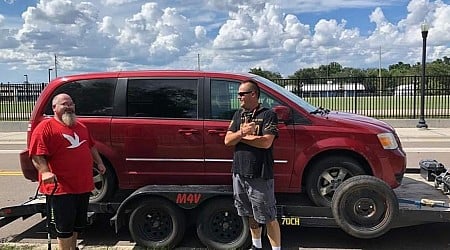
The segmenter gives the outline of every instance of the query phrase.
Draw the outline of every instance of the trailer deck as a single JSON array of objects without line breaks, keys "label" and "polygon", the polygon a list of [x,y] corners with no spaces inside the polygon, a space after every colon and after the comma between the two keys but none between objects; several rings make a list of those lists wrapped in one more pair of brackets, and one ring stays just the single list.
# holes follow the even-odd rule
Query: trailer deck
[{"label": "trailer deck", "polygon": [[[394,190],[394,196],[399,203],[394,205],[396,213],[385,226],[384,217],[393,216],[376,210],[362,209],[363,214],[344,214],[340,219],[336,214],[336,207],[317,207],[309,200],[305,194],[277,194],[277,212],[281,226],[328,227],[340,227],[348,233],[356,237],[365,238],[377,237],[392,228],[439,222],[450,222],[450,196],[435,188],[434,183],[425,180],[417,173],[410,173],[405,175],[401,186]],[[208,199],[220,196],[231,198],[231,186],[184,186],[168,185],[166,186],[149,186],[138,190],[120,202],[90,203],[90,215],[99,214],[111,214],[113,224],[117,225],[117,216],[121,213],[130,212],[131,208],[126,206],[128,200],[139,200],[146,195],[156,195],[171,201],[186,211],[194,211],[202,202],[209,206]],[[45,196],[38,196],[17,206],[0,208],[0,228],[20,218],[25,219],[35,214],[41,214],[45,216]],[[392,209],[388,201],[380,205],[379,199],[384,196],[383,189],[377,189],[373,196],[380,196],[370,204],[376,205],[383,209],[387,208]],[[363,202],[350,200],[353,207],[363,205],[363,207],[367,205],[363,194],[361,199]],[[365,212],[372,213],[379,213],[375,222],[369,215],[365,218]],[[347,225],[345,221],[342,226],[342,219],[356,221],[356,225],[351,224]],[[373,234],[369,230],[378,230],[379,224],[387,228]],[[228,213],[234,210],[231,204],[226,208]],[[374,226],[366,226],[364,221],[369,217],[368,224]],[[199,214],[207,213],[207,210],[198,210]],[[354,179],[360,183],[364,183],[364,179]],[[370,228],[360,233],[361,227]],[[385,196],[389,196],[388,191]]]}]

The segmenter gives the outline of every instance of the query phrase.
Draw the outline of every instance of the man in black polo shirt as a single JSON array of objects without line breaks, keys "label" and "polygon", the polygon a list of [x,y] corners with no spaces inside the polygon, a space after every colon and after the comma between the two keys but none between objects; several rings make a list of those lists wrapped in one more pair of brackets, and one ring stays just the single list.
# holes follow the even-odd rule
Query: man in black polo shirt
[{"label": "man in black polo shirt", "polygon": [[261,236],[261,225],[266,225],[269,240],[273,249],[277,250],[281,249],[281,237],[280,228],[276,216],[276,202],[274,194],[273,159],[272,147],[274,139],[278,136],[277,123],[278,125],[277,115],[269,109],[260,106],[259,100],[260,90],[256,82],[248,80],[241,83],[238,95],[241,107],[234,115],[225,138],[225,145],[230,146],[235,146],[232,169],[233,177],[233,189],[235,205],[240,216],[244,216],[249,218],[249,222],[253,245],[252,249],[262,249]]}]

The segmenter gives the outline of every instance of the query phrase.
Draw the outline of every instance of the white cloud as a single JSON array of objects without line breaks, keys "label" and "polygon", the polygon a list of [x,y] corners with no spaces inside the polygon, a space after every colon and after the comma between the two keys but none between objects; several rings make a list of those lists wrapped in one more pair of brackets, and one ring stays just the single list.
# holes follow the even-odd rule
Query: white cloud
[{"label": "white cloud", "polygon": [[107,6],[109,5],[113,5],[118,6],[128,4],[135,2],[137,2],[140,0],[101,0],[101,2],[102,4]]},{"label": "white cloud", "polygon": [[[144,61],[154,65],[163,65],[168,63],[187,53],[192,46],[197,43],[197,36],[200,40],[207,32],[200,26],[194,27],[190,26],[189,20],[185,17],[179,14],[175,8],[170,8],[160,9],[157,3],[145,3],[142,7],[140,12],[125,20],[125,24],[119,32],[117,39],[119,43],[118,47],[120,56],[128,53],[126,59],[135,59]],[[119,56],[115,60],[122,60]]]},{"label": "white cloud", "polygon": [[[294,0],[288,1],[266,0],[211,0],[207,1],[189,0],[156,0],[151,2],[139,0],[38,0],[36,5],[28,7],[22,14],[22,22],[18,29],[11,26],[9,17],[0,14],[0,64],[10,69],[28,68],[45,71],[50,65],[54,54],[58,55],[61,67],[66,73],[120,69],[159,68],[197,68],[199,54],[202,69],[234,71],[247,71],[252,67],[258,67],[279,72],[286,76],[303,67],[311,67],[335,61],[350,67],[378,67],[380,54],[385,65],[400,61],[414,63],[420,58],[421,39],[420,24],[425,20],[430,24],[428,58],[439,58],[450,55],[450,5],[440,0],[410,0],[404,10],[403,16],[391,21],[383,10],[384,6],[404,5],[405,0],[374,1],[352,0]],[[304,23],[303,13],[337,10],[343,8],[369,8],[371,12],[367,19],[375,26],[372,30],[362,32],[359,27],[348,27],[348,20],[319,18],[315,23]]]},{"label": "white cloud", "polygon": [[[430,39],[432,43],[436,45],[443,44],[449,45],[450,43],[449,39],[450,29],[450,4],[445,4],[441,1],[436,2],[436,7],[435,11],[430,14],[429,23],[430,21]],[[449,55],[448,49],[446,55]]]},{"label": "white cloud", "polygon": [[284,10],[288,10],[295,13],[316,12],[322,12],[327,11],[344,8],[349,8],[354,9],[361,8],[373,8],[381,6],[386,6],[395,5],[400,2],[404,2],[404,0],[373,0],[369,1],[365,0],[298,0],[282,1],[278,1],[274,0],[273,2],[278,3]]}]

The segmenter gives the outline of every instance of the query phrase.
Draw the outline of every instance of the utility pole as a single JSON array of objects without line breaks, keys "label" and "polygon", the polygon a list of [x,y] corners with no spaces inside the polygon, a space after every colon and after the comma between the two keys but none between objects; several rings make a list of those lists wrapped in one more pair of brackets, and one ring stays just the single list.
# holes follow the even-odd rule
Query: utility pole
[{"label": "utility pole", "polygon": [[57,56],[55,52],[54,57],[54,64],[55,78],[59,77],[58,76],[58,74],[57,65],[58,65]]},{"label": "utility pole", "polygon": [[200,55],[198,52],[197,62],[198,60],[198,71],[200,71]]},{"label": "utility pole", "polygon": [[381,79],[381,45],[379,48],[379,76]]},{"label": "utility pole", "polygon": [[379,69],[378,73],[379,79],[379,91],[381,92],[382,85],[381,72],[381,45],[379,48]]}]

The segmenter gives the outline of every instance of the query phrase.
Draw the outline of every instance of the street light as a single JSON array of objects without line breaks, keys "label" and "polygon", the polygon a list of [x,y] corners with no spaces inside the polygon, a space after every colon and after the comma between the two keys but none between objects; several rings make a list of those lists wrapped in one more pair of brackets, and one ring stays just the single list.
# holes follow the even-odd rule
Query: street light
[{"label": "street light", "polygon": [[48,83],[50,83],[51,79],[51,74],[52,68],[49,68],[48,71]]},{"label": "street light", "polygon": [[28,75],[26,74],[24,74],[25,79],[25,83],[29,83],[28,80]]},{"label": "street light", "polygon": [[427,23],[423,22],[421,26],[421,31],[423,40],[422,57],[422,66],[421,87],[421,96],[420,111],[420,115],[418,124],[415,126],[418,128],[428,128],[428,126],[426,123],[424,116],[425,95],[425,85],[426,79],[425,75],[426,59],[426,41],[428,33],[428,27]]}]

